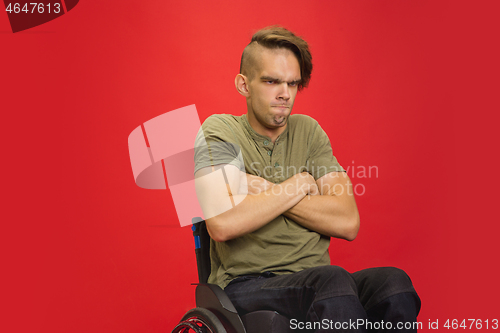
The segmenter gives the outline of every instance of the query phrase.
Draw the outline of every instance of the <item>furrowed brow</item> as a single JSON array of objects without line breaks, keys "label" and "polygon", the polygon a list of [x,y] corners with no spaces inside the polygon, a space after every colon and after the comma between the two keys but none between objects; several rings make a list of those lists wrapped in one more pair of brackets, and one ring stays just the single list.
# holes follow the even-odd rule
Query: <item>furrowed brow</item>
[{"label": "furrowed brow", "polygon": [[[277,78],[272,77],[268,76],[263,76],[259,78],[263,81],[273,81],[278,83],[282,83],[283,81]],[[286,83],[291,84],[301,84],[299,83],[303,80],[301,79],[300,79],[292,81]]]},{"label": "furrowed brow", "polygon": [[262,76],[260,79],[263,81],[268,81],[283,82],[279,79],[268,76]]}]

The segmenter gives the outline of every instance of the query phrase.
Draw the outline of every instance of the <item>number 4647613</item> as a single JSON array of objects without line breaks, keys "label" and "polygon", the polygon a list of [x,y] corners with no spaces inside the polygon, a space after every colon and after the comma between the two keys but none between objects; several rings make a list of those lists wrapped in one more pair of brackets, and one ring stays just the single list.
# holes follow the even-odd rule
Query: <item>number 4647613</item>
[{"label": "number 4647613", "polygon": [[50,3],[46,4],[42,3],[25,3],[21,8],[21,4],[17,3],[9,3],[7,7],[6,6],[6,11],[10,13],[22,13],[20,12],[29,13],[33,13],[33,14],[37,13],[41,14],[45,12],[50,13],[60,13],[61,9],[61,3],[54,3],[51,5]]},{"label": "number 4647613", "polygon": [[448,329],[460,329],[458,328],[467,329],[498,329],[498,319],[489,320],[473,319],[465,319],[460,322],[456,319],[452,320],[448,319],[443,326]]}]

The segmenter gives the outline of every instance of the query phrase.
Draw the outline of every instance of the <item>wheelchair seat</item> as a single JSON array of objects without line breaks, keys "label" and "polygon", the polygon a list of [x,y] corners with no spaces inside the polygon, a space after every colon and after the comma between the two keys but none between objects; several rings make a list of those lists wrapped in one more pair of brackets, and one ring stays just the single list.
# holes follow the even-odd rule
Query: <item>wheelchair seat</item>
[{"label": "wheelchair seat", "polygon": [[284,333],[293,332],[289,323],[289,319],[275,311],[262,310],[248,313],[244,315],[240,316],[229,298],[219,286],[214,284],[208,284],[207,281],[210,274],[210,237],[206,228],[205,221],[198,217],[192,220],[193,225],[192,227],[195,244],[195,249],[198,271],[199,282],[197,285],[195,293],[196,297],[196,308],[190,310],[183,316],[178,325],[173,329],[172,333],[186,333],[190,332],[201,333],[205,333],[209,332],[214,333]]}]

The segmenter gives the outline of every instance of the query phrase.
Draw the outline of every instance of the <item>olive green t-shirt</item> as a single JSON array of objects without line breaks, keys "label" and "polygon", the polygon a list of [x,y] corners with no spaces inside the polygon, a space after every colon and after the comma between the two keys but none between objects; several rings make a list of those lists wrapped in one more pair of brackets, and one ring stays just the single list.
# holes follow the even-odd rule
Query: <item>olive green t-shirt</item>
[{"label": "olive green t-shirt", "polygon": [[[202,134],[210,151],[209,157],[195,149],[195,171],[205,167],[221,164],[233,164],[250,174],[264,178],[269,181],[278,184],[303,171],[309,172],[316,180],[330,172],[340,172],[344,171],[333,155],[328,136],[314,119],[308,116],[297,114],[289,116],[287,127],[274,143],[267,137],[256,133],[249,124],[246,115],[238,116],[221,114],[209,116],[202,126]],[[217,284],[223,288],[232,280],[239,276],[259,274],[268,271],[278,274],[286,274],[317,266],[330,264],[328,249],[330,238],[303,227],[287,217],[280,215],[260,229],[240,237],[224,242],[211,241],[211,273],[208,282]],[[197,139],[197,147],[201,144],[199,135]]]}]

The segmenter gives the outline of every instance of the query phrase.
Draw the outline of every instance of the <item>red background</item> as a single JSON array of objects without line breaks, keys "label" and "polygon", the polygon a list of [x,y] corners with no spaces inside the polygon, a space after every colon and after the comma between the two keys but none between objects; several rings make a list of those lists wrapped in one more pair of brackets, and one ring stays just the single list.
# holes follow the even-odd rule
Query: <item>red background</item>
[{"label": "red background", "polygon": [[332,240],[332,262],[352,271],[373,266],[390,265],[406,269],[424,303],[419,318],[427,328],[428,320],[465,319],[499,319],[497,271],[499,248],[497,238],[498,132],[497,125],[499,60],[497,10],[490,2],[472,2],[412,0],[272,1],[169,2],[165,1],[81,1],[71,12],[41,26],[13,35],[6,14],[0,14],[2,149],[2,302],[4,306],[0,327],[5,332],[168,332],[194,303],[194,288],[189,283],[197,281],[192,237],[189,228],[174,227],[177,218],[169,191],[143,190],[134,184],[126,142],[130,132],[142,123],[165,112],[191,104],[197,105],[201,122],[213,113],[245,114],[245,100],[235,91],[233,80],[238,71],[240,54],[255,30],[273,24],[281,24],[308,39],[313,53],[314,69],[310,87],[298,95],[294,111],[315,117],[330,136],[335,155],[343,166],[378,166],[378,177],[366,178],[353,177],[353,183],[365,185],[366,193],[357,199],[363,225],[355,242]]}]

